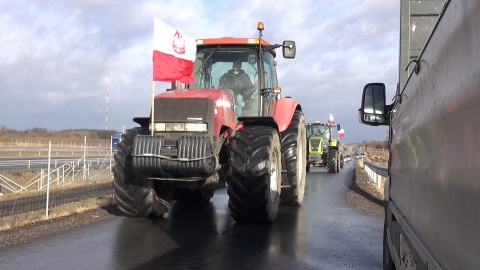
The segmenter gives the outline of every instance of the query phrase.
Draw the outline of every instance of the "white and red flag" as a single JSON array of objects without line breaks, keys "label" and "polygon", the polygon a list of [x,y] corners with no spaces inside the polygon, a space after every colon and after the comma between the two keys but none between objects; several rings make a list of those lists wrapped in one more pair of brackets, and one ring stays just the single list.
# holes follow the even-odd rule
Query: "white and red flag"
[{"label": "white and red flag", "polygon": [[157,18],[154,18],[154,31],[153,54],[153,81],[173,82],[177,80],[184,84],[189,84],[194,82],[193,71],[193,62],[196,57],[196,40],[189,36],[182,34],[177,30]]},{"label": "white and red flag", "polygon": [[340,129],[338,132],[338,136],[339,138],[343,138],[345,136],[345,132],[344,129]]},{"label": "white and red flag", "polygon": [[333,126],[334,122],[334,118],[332,114],[329,113],[329,118],[328,123],[331,125],[329,126]]}]

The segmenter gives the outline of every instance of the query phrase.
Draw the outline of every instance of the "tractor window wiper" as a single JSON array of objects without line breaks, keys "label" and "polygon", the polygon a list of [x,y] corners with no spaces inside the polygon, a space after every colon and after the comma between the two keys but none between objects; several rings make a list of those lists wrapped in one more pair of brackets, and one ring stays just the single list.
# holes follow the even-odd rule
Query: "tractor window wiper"
[{"label": "tractor window wiper", "polygon": [[203,61],[201,66],[197,72],[195,73],[194,77],[196,77],[201,70],[203,75],[203,73],[204,67],[207,62],[216,51],[221,47],[223,46],[221,45],[220,45],[214,49]]}]

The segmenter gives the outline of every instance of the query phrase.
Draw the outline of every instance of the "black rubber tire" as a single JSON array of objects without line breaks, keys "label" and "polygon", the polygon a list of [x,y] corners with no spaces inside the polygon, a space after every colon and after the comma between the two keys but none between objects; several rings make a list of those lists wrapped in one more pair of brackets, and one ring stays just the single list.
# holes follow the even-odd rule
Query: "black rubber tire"
[{"label": "black rubber tire", "polygon": [[396,267],[393,261],[390,251],[387,239],[387,222],[386,219],[384,224],[383,239],[383,269],[386,270],[396,270]]},{"label": "black rubber tire", "polygon": [[341,169],[344,168],[344,158],[342,154],[340,157],[340,167]]},{"label": "black rubber tire", "polygon": [[277,130],[269,127],[259,126],[253,126],[249,127],[244,127],[237,131],[231,139],[229,154],[228,188],[230,215],[237,223],[270,223],[274,221],[277,215],[279,206],[281,189],[281,148],[279,136]]},{"label": "black rubber tire", "polygon": [[115,161],[115,165],[113,169],[114,178],[113,182],[114,192],[114,198],[118,208],[125,216],[132,217],[162,217],[168,211],[169,203],[167,204],[158,197],[155,191],[162,185],[161,183],[157,185],[147,179],[145,175],[133,168],[132,163],[133,161],[132,154],[134,138],[138,135],[149,131],[141,128],[132,128],[122,135],[122,140],[118,145],[118,149],[114,156]]},{"label": "black rubber tire", "polygon": [[310,170],[311,164],[306,164],[306,172],[308,173]]},{"label": "black rubber tire", "polygon": [[328,148],[327,162],[326,166],[327,168],[327,172],[331,173],[335,173],[337,169],[338,157],[338,153],[337,149],[331,148],[329,150]]},{"label": "black rubber tire", "polygon": [[290,124],[285,131],[281,133],[281,142],[283,163],[285,164],[287,181],[290,186],[281,190],[280,205],[301,205],[304,198],[305,188],[306,166],[306,132],[304,116],[303,112],[299,111],[295,111]]},{"label": "black rubber tire", "polygon": [[340,154],[337,150],[337,158],[336,171],[337,173],[340,172]]}]

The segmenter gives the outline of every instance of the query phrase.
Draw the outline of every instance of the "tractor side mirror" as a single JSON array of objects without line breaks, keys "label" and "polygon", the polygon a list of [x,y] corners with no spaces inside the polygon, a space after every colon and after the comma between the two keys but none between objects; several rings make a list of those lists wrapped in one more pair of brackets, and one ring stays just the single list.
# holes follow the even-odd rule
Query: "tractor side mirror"
[{"label": "tractor side mirror", "polygon": [[287,40],[283,42],[282,50],[283,56],[284,58],[291,59],[295,58],[296,52],[296,50],[295,41],[289,41]]}]

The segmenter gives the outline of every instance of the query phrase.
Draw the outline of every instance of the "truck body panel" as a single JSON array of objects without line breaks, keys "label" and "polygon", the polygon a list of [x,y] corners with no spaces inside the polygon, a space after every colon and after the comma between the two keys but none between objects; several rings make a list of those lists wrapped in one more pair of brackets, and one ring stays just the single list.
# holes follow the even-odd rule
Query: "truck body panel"
[{"label": "truck body panel", "polygon": [[401,91],[401,102],[396,102],[391,119],[391,132],[390,195],[391,207],[396,207],[407,224],[442,268],[471,269],[478,267],[480,246],[480,162],[480,146],[477,141],[480,134],[480,122],[477,118],[480,114],[480,31],[480,2],[474,0],[449,3],[421,55],[419,63],[420,70],[418,74],[413,73]]},{"label": "truck body panel", "polygon": [[419,1],[401,0],[401,27],[399,69],[399,83],[393,104],[385,104],[385,85],[378,83],[367,84],[364,88],[359,116],[360,122],[371,125],[389,125],[390,153],[389,170],[385,190],[384,269],[393,269],[392,264],[398,269],[477,269],[480,264],[480,177],[480,145],[477,141],[480,136],[480,105],[480,15],[480,2],[476,0],[450,1]]}]

